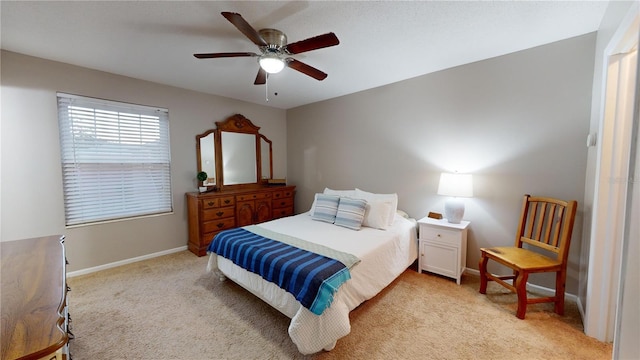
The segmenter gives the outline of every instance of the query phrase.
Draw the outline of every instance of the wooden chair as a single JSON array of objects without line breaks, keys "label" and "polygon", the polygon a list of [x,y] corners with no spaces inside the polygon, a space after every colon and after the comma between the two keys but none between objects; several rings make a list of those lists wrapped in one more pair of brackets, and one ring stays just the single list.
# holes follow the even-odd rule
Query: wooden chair
[{"label": "wooden chair", "polygon": [[[504,247],[481,248],[481,258],[479,262],[480,280],[481,280],[479,292],[486,295],[487,281],[495,281],[517,294],[518,300],[517,317],[524,320],[527,304],[546,302],[555,302],[555,312],[560,315],[564,315],[564,302],[567,261],[577,205],[576,201],[564,201],[550,198],[525,195],[524,198],[514,247]],[[526,287],[529,273],[556,272],[556,287],[554,296],[548,297],[527,299]],[[505,276],[493,275],[487,271],[487,264],[490,259],[513,270],[513,275]],[[514,280],[510,284],[504,280]]]}]

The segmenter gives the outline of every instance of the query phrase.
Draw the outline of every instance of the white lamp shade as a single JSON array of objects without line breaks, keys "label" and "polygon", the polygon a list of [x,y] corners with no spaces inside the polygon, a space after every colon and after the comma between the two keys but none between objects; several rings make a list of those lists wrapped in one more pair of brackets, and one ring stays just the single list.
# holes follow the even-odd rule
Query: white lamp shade
[{"label": "white lamp shade", "polygon": [[259,59],[259,63],[262,69],[271,74],[277,73],[281,71],[285,66],[284,61],[275,55],[265,54]]},{"label": "white lamp shade", "polygon": [[457,224],[461,222],[464,214],[465,208],[463,200],[457,197],[472,197],[473,193],[472,176],[469,174],[447,173],[442,173],[440,179],[438,190],[437,194],[452,197],[445,201],[445,217],[448,222]]},{"label": "white lamp shade", "polygon": [[473,195],[472,175],[470,174],[446,173],[442,173],[440,179],[439,185],[437,193],[439,195],[458,197],[472,197]]}]

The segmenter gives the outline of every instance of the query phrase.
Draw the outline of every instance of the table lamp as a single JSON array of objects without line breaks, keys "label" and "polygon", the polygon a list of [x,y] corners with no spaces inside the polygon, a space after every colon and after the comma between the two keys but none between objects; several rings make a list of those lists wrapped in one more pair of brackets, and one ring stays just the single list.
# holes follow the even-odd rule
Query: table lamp
[{"label": "table lamp", "polygon": [[461,197],[473,197],[472,174],[448,173],[442,173],[440,177],[439,187],[438,188],[437,195],[449,196],[445,203],[445,217],[449,223],[459,224],[462,219],[465,209],[464,203]]}]

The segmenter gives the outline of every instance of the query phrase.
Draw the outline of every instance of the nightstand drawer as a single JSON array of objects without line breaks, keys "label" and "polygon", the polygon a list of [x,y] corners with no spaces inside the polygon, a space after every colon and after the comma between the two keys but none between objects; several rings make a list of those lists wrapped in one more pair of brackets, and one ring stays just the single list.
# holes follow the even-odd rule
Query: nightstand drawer
[{"label": "nightstand drawer", "polygon": [[420,231],[420,238],[429,240],[443,242],[449,244],[456,245],[460,243],[460,232],[456,231],[449,230],[436,228],[432,227],[421,226]]}]

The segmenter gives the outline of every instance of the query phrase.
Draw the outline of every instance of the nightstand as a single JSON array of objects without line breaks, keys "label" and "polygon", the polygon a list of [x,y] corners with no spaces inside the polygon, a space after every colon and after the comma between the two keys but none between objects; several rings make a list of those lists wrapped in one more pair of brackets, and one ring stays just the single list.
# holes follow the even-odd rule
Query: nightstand
[{"label": "nightstand", "polygon": [[462,221],[458,224],[449,223],[446,219],[438,220],[426,217],[418,220],[419,228],[419,251],[418,272],[427,271],[456,279],[457,284],[460,285],[460,279],[466,265],[467,239],[467,230],[470,222],[466,221]]}]

